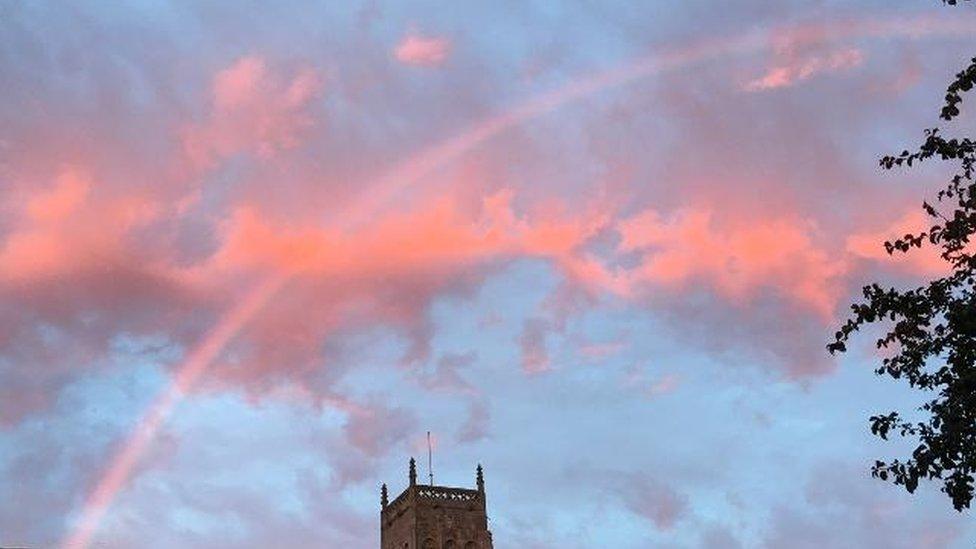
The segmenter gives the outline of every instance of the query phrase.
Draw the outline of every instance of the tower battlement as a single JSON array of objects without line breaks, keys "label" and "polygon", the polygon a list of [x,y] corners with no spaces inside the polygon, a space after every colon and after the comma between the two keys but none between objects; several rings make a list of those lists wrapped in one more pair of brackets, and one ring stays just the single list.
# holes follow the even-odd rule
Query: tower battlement
[{"label": "tower battlement", "polygon": [[385,483],[381,489],[381,549],[492,549],[491,535],[488,529],[486,499],[482,468],[478,465],[476,477],[476,489],[417,484],[415,460],[411,459],[409,469],[409,486],[392,501],[388,501],[388,493]]}]

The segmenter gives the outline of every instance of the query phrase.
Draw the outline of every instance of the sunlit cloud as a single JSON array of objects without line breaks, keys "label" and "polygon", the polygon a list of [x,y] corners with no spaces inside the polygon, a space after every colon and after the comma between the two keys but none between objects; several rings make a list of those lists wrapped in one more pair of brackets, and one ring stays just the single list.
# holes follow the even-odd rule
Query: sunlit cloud
[{"label": "sunlit cloud", "polygon": [[915,235],[927,232],[934,222],[921,210],[912,209],[889,225],[880,229],[849,235],[846,240],[846,251],[856,257],[880,263],[891,269],[906,271],[916,275],[931,276],[945,275],[948,271],[950,265],[942,258],[938,249],[932,247],[914,248],[907,253],[896,251],[892,254],[887,253],[884,242],[892,242],[911,234]]},{"label": "sunlit cloud", "polygon": [[817,244],[817,227],[810,222],[790,217],[736,220],[729,224],[716,223],[708,209],[693,209],[678,213],[669,219],[663,218],[655,211],[649,210],[623,221],[620,227],[622,252],[642,252],[642,260],[627,274],[632,284],[648,284],[680,288],[694,281],[710,285],[720,293],[735,301],[747,300],[763,287],[775,289],[787,298],[812,310],[826,318],[830,318],[841,292],[840,277],[847,271],[843,260],[836,258],[825,248]]},{"label": "sunlit cloud", "polygon": [[789,60],[784,64],[778,64],[771,67],[761,76],[744,84],[743,88],[747,91],[756,92],[791,87],[822,74],[828,74],[848,71],[862,65],[864,61],[864,55],[862,51],[854,48],[850,48],[825,54],[812,54]]},{"label": "sunlit cloud", "polygon": [[241,58],[215,75],[211,87],[211,110],[203,121],[187,125],[183,134],[183,147],[191,162],[200,166],[212,165],[217,159],[246,151],[267,158],[280,151],[297,147],[303,136],[316,121],[309,109],[322,90],[321,76],[312,68],[303,68],[286,75],[271,71],[266,60],[256,55]]},{"label": "sunlit cloud", "polygon": [[451,53],[452,45],[448,38],[423,35],[415,32],[405,34],[394,49],[394,55],[397,60],[407,65],[430,67],[436,67],[445,63]]}]

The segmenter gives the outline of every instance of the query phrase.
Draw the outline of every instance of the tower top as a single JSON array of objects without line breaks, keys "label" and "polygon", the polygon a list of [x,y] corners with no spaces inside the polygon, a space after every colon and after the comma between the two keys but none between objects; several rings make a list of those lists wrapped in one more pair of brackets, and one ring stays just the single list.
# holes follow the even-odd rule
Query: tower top
[{"label": "tower top", "polygon": [[491,549],[493,545],[488,523],[485,486],[482,465],[478,465],[476,471],[476,489],[422,484],[417,484],[416,460],[412,457],[409,462],[409,484],[403,492],[390,500],[385,483],[381,488],[381,549],[444,547],[475,549]]}]

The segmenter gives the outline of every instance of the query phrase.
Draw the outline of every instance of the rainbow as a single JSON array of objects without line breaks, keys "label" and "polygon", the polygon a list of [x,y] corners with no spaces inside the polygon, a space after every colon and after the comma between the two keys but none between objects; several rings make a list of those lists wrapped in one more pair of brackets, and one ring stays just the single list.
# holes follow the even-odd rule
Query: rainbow
[{"label": "rainbow", "polygon": [[[374,218],[376,213],[395,199],[399,193],[502,132],[567,104],[646,77],[694,64],[758,52],[775,45],[778,37],[793,37],[797,39],[918,38],[934,35],[976,36],[976,17],[919,17],[882,20],[849,19],[825,24],[800,25],[762,32],[757,31],[731,38],[698,42],[687,47],[651,54],[610,70],[584,76],[554,90],[538,95],[501,113],[478,122],[456,135],[413,155],[367,185],[369,195],[346,209],[338,225],[351,229]],[[238,333],[287,282],[293,273],[278,272],[267,276],[240,301],[223,315],[214,327],[190,353],[176,371],[170,383],[155,398],[113,459],[86,501],[74,526],[59,545],[64,549],[87,549],[103,518],[162,424],[211,363]]]}]

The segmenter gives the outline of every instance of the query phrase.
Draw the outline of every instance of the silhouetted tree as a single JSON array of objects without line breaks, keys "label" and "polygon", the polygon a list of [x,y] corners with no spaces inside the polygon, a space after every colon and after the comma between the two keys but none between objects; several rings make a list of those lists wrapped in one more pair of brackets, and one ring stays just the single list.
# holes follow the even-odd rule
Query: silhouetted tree
[{"label": "silhouetted tree", "polygon": [[[831,353],[844,352],[849,337],[866,325],[886,320],[887,333],[877,340],[877,348],[892,349],[893,355],[883,360],[875,373],[907,381],[910,386],[935,396],[919,408],[921,420],[906,420],[896,412],[870,417],[871,432],[883,439],[894,433],[917,440],[919,444],[906,460],[876,461],[872,468],[872,476],[903,486],[913,493],[922,479],[939,480],[956,510],[969,508],[973,498],[976,469],[976,247],[970,244],[976,234],[976,183],[973,178],[976,167],[976,142],[967,137],[946,139],[938,127],[925,130],[925,140],[917,150],[881,158],[882,169],[913,165],[934,158],[958,163],[958,171],[938,194],[936,206],[923,201],[923,208],[934,223],[928,231],[904,236],[884,244],[889,254],[904,253],[925,246],[937,246],[952,269],[947,276],[929,281],[926,285],[904,291],[872,284],[863,288],[864,301],[851,305],[853,314],[835,335],[834,341],[827,346]],[[976,57],[948,86],[940,118],[948,122],[958,116],[964,93],[970,91],[976,83],[976,62]],[[956,5],[958,0],[942,0],[943,4]]]}]

